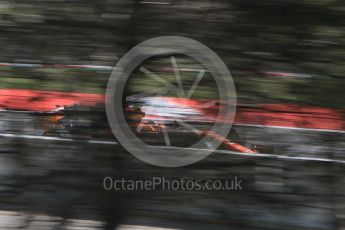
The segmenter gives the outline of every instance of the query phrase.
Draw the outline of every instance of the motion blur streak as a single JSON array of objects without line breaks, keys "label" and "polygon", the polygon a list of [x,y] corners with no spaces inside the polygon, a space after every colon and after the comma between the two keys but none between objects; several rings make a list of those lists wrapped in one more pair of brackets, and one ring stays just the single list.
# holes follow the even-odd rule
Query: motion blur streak
[{"label": "motion blur streak", "polygon": [[[63,229],[103,230],[152,229],[210,229],[339,230],[345,228],[345,121],[344,66],[345,48],[344,0],[264,0],[260,1],[240,0],[70,0],[0,0],[0,230],[25,229],[40,230]],[[222,141],[222,145],[208,157],[195,164],[178,168],[161,168],[148,165],[129,154],[115,138],[109,126],[104,107],[106,85],[114,67],[127,51],[142,41],[159,36],[182,36],[202,42],[220,56],[230,71],[235,83],[237,96],[237,111],[233,127],[227,136],[213,136],[209,129],[210,125],[230,123],[228,118],[218,116],[219,109],[232,103],[219,100],[214,79],[202,64],[182,55],[172,57],[160,56],[144,62],[131,74],[124,96],[135,95],[161,87],[160,83],[140,72],[141,66],[172,86],[183,86],[188,95],[179,99],[174,93],[125,98],[122,107],[128,117],[128,124],[136,135],[155,149],[185,148],[190,146],[205,136]],[[102,185],[104,177],[140,181],[161,176],[170,180],[226,180],[237,176],[243,181],[243,191],[105,191]],[[174,73],[179,73],[180,82],[174,82]],[[202,149],[191,149],[197,155]],[[165,146],[167,139],[171,146]],[[193,127],[192,131],[184,128]]]}]

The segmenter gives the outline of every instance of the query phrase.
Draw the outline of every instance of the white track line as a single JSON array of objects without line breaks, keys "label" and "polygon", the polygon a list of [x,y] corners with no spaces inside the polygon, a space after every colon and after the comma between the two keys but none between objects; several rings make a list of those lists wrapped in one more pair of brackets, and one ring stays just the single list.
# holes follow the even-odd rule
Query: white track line
[{"label": "white track line", "polygon": [[[300,161],[323,162],[330,163],[345,164],[345,160],[329,159],[325,158],[303,157],[286,156],[282,155],[275,154],[255,153],[243,153],[235,152],[227,150],[219,150],[213,151],[208,149],[186,148],[177,147],[169,146],[152,146],[152,148],[169,149],[180,149],[203,152],[208,151],[214,152],[214,154],[220,153],[229,155],[247,157],[251,157],[268,158],[286,160]],[[50,141],[56,141],[75,142],[93,144],[116,145],[120,144],[115,141],[106,141],[90,140],[86,141],[55,137],[50,137],[31,135],[8,134],[0,133],[0,137],[18,138],[29,139],[43,140]]]},{"label": "white track line", "polygon": [[23,63],[0,63],[0,67],[12,66],[15,67],[26,67],[35,68],[33,67],[40,68],[80,68],[91,69],[95,69],[108,70],[110,71],[114,68],[111,66],[93,65],[73,65],[55,64],[41,64]]},{"label": "white track line", "polygon": [[[8,211],[0,210],[0,223],[1,229],[22,229],[23,226],[25,226],[29,229],[43,229],[42,226],[43,226],[49,229],[54,229],[64,219],[58,216],[44,215],[13,211]],[[65,223],[66,225],[66,229],[71,229],[78,230],[76,229],[91,230],[96,230],[101,228],[105,223],[101,221],[88,219],[67,219]],[[139,225],[134,225],[122,224],[117,227],[116,230],[180,230],[175,228],[155,227]],[[27,221],[30,220],[30,222]]]},{"label": "white track line", "polygon": [[158,146],[154,148],[173,149],[181,149],[195,151],[200,151],[204,152],[208,151],[209,152],[213,152],[213,154],[223,154],[236,156],[251,157],[266,158],[279,159],[286,160],[303,161],[324,162],[328,163],[332,163],[345,164],[345,160],[340,160],[323,158],[303,157],[299,157],[287,156],[275,154],[255,153],[243,153],[226,150],[218,150],[214,151],[206,149],[188,148],[171,147],[165,146]]},{"label": "white track line", "polygon": [[324,129],[310,128],[301,128],[295,127],[277,126],[263,125],[247,124],[237,123],[233,125],[236,126],[253,127],[271,128],[278,129],[295,130],[304,131],[319,132],[323,132],[340,133],[344,133],[345,135],[345,131],[341,130]]},{"label": "white track line", "polygon": [[66,138],[54,137],[41,136],[33,135],[28,135],[14,134],[0,133],[0,137],[16,138],[29,139],[43,140],[52,141],[56,141],[73,142],[77,142],[95,144],[100,144],[117,145],[118,143],[119,142],[113,141],[109,141],[91,140],[78,140]]},{"label": "white track line", "polygon": [[180,229],[172,228],[158,227],[154,227],[138,225],[121,225],[117,228],[115,229],[120,230],[178,230]]},{"label": "white track line", "polygon": [[139,3],[144,4],[148,4],[163,5],[171,5],[171,3],[169,2],[160,2],[156,1],[158,2],[150,1],[142,1]]},{"label": "white track line", "polygon": [[[26,212],[6,211],[0,210],[0,223],[1,229],[23,229],[24,226],[26,230],[27,229],[55,229],[63,221],[64,221],[62,217],[57,216],[38,214],[39,213]],[[84,230],[99,230],[104,224],[104,222],[95,220],[75,219],[66,219],[65,221],[66,229],[75,230],[81,229]]]}]

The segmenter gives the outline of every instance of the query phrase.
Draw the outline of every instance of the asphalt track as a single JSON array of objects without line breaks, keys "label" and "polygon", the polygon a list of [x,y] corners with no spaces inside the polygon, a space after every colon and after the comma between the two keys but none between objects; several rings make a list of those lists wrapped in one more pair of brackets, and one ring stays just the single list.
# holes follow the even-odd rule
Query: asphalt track
[{"label": "asphalt track", "polygon": [[[147,226],[151,229],[226,229],[230,226],[236,226],[236,229],[281,229],[282,224],[286,229],[330,229],[343,213],[338,207],[344,204],[343,191],[340,187],[343,182],[344,165],[345,135],[342,131],[302,129],[241,124],[234,127],[238,133],[246,138],[248,144],[269,145],[274,146],[274,153],[246,154],[227,151],[217,151],[202,161],[189,166],[176,169],[164,169],[148,165],[138,160],[129,154],[114,140],[80,140],[71,138],[49,137],[42,136],[44,130],[40,125],[37,116],[31,116],[26,112],[11,112],[1,111],[0,116],[0,226],[5,226],[6,230],[15,229],[38,229],[38,226],[46,226],[47,230],[63,222],[66,228],[97,229],[106,222],[108,213],[124,213],[118,229],[143,229]],[[184,191],[160,191],[150,192],[136,191],[128,193],[107,193],[102,190],[102,178],[109,176],[117,178],[151,178],[158,175],[168,178],[215,178],[224,179],[234,176],[238,176],[245,181],[245,192],[211,191],[206,192]]]}]

